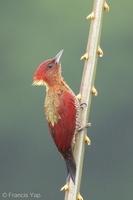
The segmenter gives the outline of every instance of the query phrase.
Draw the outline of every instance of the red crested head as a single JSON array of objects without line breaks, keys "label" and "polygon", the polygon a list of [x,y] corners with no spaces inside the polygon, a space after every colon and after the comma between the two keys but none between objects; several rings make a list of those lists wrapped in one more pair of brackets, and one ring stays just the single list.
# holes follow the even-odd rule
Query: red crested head
[{"label": "red crested head", "polygon": [[36,71],[35,70],[34,79],[33,85],[47,85],[49,87],[56,83],[61,76],[61,68],[60,59],[63,52],[63,50],[61,50],[55,57],[55,58],[47,60],[40,64],[40,65]]}]

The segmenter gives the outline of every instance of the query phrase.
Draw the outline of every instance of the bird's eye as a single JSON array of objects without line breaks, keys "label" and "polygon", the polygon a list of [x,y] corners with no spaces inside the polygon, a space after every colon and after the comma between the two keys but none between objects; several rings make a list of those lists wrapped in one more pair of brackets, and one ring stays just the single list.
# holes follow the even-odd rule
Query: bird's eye
[{"label": "bird's eye", "polygon": [[50,70],[53,66],[54,65],[50,63],[48,66],[48,67]]}]

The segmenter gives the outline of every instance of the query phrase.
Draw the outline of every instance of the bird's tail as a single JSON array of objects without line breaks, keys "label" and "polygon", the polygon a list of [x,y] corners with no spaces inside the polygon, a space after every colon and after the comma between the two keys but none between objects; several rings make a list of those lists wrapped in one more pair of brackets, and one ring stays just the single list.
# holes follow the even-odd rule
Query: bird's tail
[{"label": "bird's tail", "polygon": [[76,165],[73,153],[74,152],[70,151],[68,152],[64,154],[63,153],[63,157],[65,161],[67,169],[67,177],[66,182],[69,182],[70,179],[70,177],[75,185],[76,168]]}]

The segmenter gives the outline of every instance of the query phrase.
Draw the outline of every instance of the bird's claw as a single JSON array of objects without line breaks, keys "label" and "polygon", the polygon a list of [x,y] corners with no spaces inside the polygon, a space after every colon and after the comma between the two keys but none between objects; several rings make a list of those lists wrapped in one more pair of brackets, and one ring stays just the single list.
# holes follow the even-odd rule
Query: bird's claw
[{"label": "bird's claw", "polygon": [[87,106],[87,103],[81,103],[80,106],[81,108],[83,105]]},{"label": "bird's claw", "polygon": [[91,123],[88,123],[78,129],[78,133],[79,132],[85,129],[85,128],[89,128],[91,125]]},{"label": "bird's claw", "polygon": [[69,189],[69,188],[68,184],[64,185],[60,190],[61,191],[65,190],[65,191]]},{"label": "bird's claw", "polygon": [[82,110],[82,112],[84,108],[83,105],[87,106],[87,104],[86,103],[82,103],[81,102],[80,107]]}]

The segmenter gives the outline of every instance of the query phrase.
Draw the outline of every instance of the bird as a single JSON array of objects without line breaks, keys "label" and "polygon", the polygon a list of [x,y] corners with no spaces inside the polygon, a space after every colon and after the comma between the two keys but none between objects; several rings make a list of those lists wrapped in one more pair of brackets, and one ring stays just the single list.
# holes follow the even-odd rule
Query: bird
[{"label": "bird", "polygon": [[73,151],[74,151],[75,141],[76,134],[77,134],[80,127],[80,114],[81,116],[80,102],[72,90],[67,84],[61,74],[61,57],[64,50],[61,50],[54,58],[46,60],[47,61],[42,62],[35,72],[33,79],[34,79],[33,84],[38,86],[42,85],[46,86],[46,97],[44,103],[44,111],[50,134],[58,150],[61,154],[66,163],[67,173],[66,183],[64,187],[61,188],[61,190],[66,190],[70,187],[68,186],[70,178],[75,185],[76,168],[76,164]]}]

